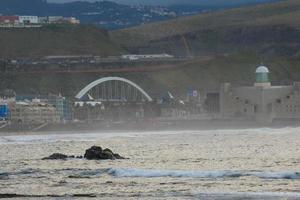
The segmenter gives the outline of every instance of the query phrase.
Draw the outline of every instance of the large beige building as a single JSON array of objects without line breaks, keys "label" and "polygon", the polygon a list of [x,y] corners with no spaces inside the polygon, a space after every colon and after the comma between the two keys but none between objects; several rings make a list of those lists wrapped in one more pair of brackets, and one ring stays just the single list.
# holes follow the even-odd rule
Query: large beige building
[{"label": "large beige building", "polygon": [[274,120],[279,119],[279,120],[300,119],[300,83],[296,82],[292,85],[288,86],[272,86],[269,80],[269,70],[266,66],[261,66],[256,69],[256,81],[253,86],[247,87],[232,87],[230,83],[225,83],[221,86],[220,93],[220,108],[221,118],[230,119],[242,118],[251,120],[255,120],[261,123],[270,123]]},{"label": "large beige building", "polygon": [[16,102],[16,103],[12,105],[10,109],[11,115],[11,122],[15,124],[42,124],[46,123],[51,124],[60,122],[60,116],[57,110],[52,105],[33,102],[28,102],[30,103],[24,102]]}]

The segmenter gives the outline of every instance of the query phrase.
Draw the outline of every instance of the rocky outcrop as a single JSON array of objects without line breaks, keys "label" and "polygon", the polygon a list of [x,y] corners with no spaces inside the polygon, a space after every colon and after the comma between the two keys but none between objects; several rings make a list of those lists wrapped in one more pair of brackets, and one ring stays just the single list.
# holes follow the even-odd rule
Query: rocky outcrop
[{"label": "rocky outcrop", "polygon": [[118,159],[126,159],[118,154],[113,153],[113,151],[107,148],[103,150],[102,149],[101,147],[97,146],[92,146],[92,147],[86,150],[84,157],[85,158],[89,160],[102,160],[109,159],[113,160]]},{"label": "rocky outcrop", "polygon": [[72,155],[70,156],[63,154],[59,153],[55,153],[51,155],[48,157],[43,158],[42,160],[65,160],[69,158],[78,159],[87,158],[85,159],[92,160],[110,160],[121,159],[125,159],[125,158],[116,153],[115,153],[111,150],[107,148],[103,150],[100,146],[92,146],[92,147],[86,150],[84,156],[76,156]]},{"label": "rocky outcrop", "polygon": [[48,157],[45,157],[41,160],[64,160],[70,157],[64,154],[59,153],[55,153],[53,154]]}]

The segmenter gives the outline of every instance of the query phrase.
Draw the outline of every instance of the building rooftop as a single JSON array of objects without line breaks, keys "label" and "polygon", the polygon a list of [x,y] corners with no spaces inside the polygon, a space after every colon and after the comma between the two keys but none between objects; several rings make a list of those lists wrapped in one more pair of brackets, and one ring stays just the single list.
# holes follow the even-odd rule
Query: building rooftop
[{"label": "building rooftop", "polygon": [[260,66],[257,68],[255,73],[269,73],[269,69],[265,66]]}]

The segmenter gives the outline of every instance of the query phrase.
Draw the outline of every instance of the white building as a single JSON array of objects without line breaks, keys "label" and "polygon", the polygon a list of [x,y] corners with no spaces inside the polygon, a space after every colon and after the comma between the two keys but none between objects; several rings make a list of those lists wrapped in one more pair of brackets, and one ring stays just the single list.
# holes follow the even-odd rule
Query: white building
[{"label": "white building", "polygon": [[39,22],[38,16],[19,16],[19,23],[24,24],[38,24]]},{"label": "white building", "polygon": [[38,20],[39,24],[47,24],[48,22],[48,17],[38,17]]},{"label": "white building", "polygon": [[80,24],[80,20],[77,19],[73,17],[68,17],[70,18],[65,18],[66,21],[71,24]]},{"label": "white building", "polygon": [[12,123],[21,125],[22,124],[41,124],[45,123],[52,124],[59,123],[60,121],[60,116],[58,112],[55,107],[49,104],[41,103],[37,100],[36,100],[32,102],[17,102],[14,104],[10,106],[11,115],[11,119],[10,119]]},{"label": "white building", "polygon": [[64,17],[62,16],[49,16],[48,19],[48,21],[50,24],[55,23],[59,21],[64,19]]},{"label": "white building", "polygon": [[227,83],[223,84],[220,91],[220,109],[222,117],[227,119],[238,118],[246,118],[255,120],[262,123],[270,123],[274,120],[291,120],[300,119],[300,83],[295,82],[293,85],[287,86],[272,86],[269,80],[269,70],[266,66],[261,66],[256,69],[256,81],[253,86],[234,87]]},{"label": "white building", "polygon": [[129,55],[122,55],[121,58],[124,59],[132,60],[147,59],[161,59],[174,58],[174,56],[173,55],[165,54],[149,54],[141,55],[143,54],[139,55],[131,54]]}]

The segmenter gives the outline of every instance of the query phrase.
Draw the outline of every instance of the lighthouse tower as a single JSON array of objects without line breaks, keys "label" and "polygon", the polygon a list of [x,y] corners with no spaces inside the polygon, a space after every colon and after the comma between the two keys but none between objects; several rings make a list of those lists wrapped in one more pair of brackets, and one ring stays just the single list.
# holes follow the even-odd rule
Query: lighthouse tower
[{"label": "lighthouse tower", "polygon": [[270,87],[271,85],[269,78],[269,73],[270,73],[268,68],[265,66],[259,66],[256,70],[255,72],[256,76],[256,80],[254,86],[261,87]]}]

